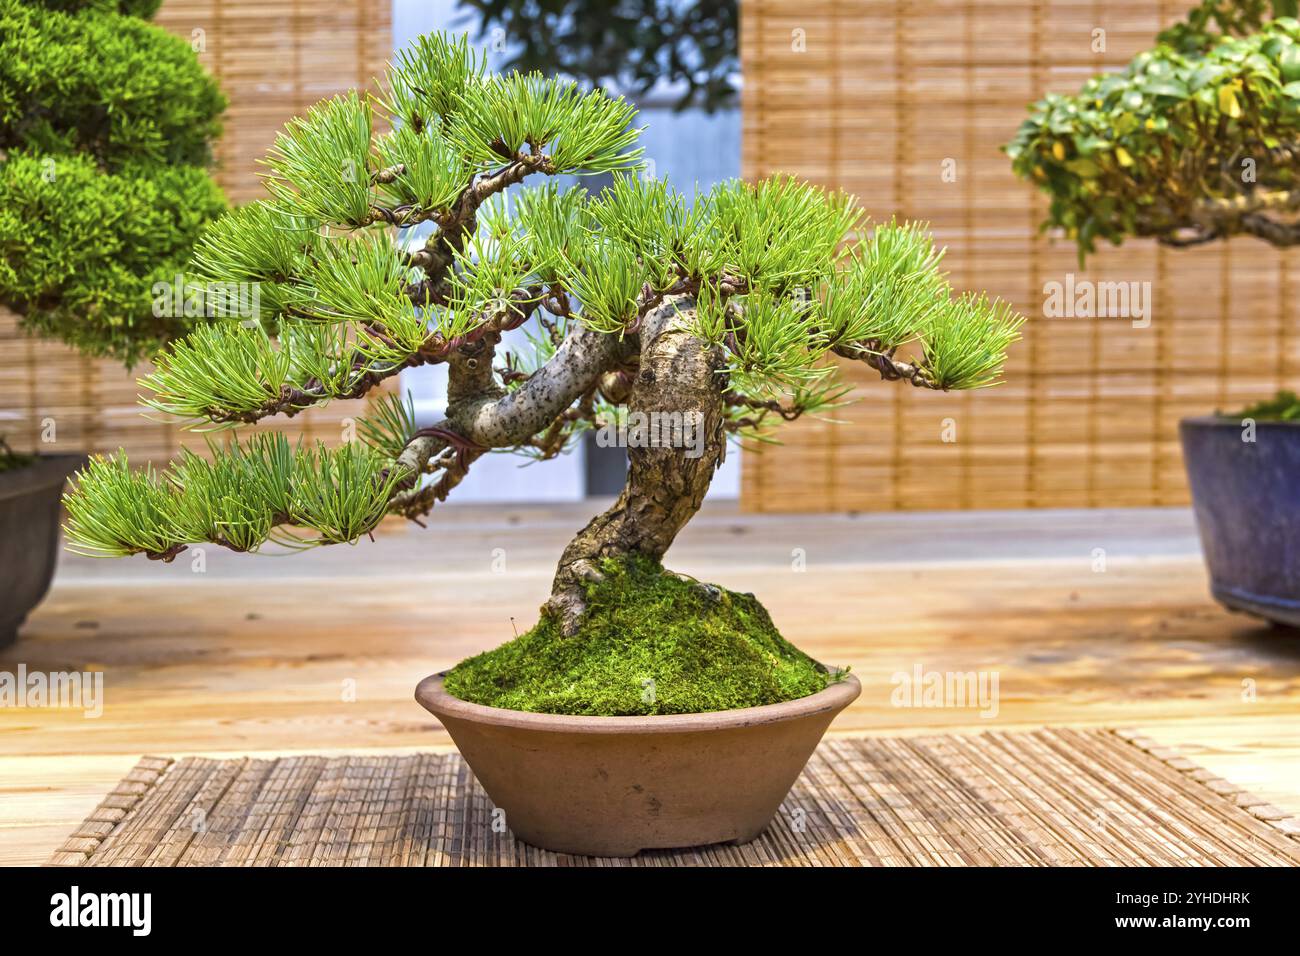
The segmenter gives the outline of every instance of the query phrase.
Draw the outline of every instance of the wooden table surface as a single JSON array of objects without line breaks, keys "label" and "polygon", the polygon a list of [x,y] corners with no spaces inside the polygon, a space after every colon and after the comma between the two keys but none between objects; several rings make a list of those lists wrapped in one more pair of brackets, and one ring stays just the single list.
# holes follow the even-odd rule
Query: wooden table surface
[{"label": "wooden table surface", "polygon": [[[835,722],[834,733],[891,735],[1061,725],[1134,727],[1288,810],[1300,814],[1300,635],[1224,612],[1209,600],[1190,514],[1181,509],[798,516],[745,515],[724,504],[709,507],[683,534],[667,562],[675,569],[760,596],[787,637],[823,662],[850,665],[865,686],[861,699]],[[417,680],[533,624],[560,548],[600,503],[540,507],[446,506],[427,530],[395,523],[360,545],[279,557],[236,555],[210,547],[199,562],[188,552],[169,567],[140,558],[107,562],[64,556],[54,587],[14,645],[0,653],[0,671],[103,670],[105,712],[92,720],[75,710],[0,708],[0,864],[40,864],[142,754],[179,755],[406,752],[450,746],[449,738],[411,698]],[[999,680],[996,715],[989,708],[896,706],[897,673],[986,672]]]}]

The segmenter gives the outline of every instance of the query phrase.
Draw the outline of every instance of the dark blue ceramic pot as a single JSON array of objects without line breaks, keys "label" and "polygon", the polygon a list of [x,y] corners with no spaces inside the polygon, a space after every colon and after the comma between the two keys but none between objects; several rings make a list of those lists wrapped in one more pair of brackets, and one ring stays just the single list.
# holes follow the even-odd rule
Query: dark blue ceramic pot
[{"label": "dark blue ceramic pot", "polygon": [[1179,426],[1196,518],[1214,598],[1227,607],[1291,626],[1300,626],[1300,422],[1255,422],[1253,440],[1243,420],[1210,416],[1184,419]]}]

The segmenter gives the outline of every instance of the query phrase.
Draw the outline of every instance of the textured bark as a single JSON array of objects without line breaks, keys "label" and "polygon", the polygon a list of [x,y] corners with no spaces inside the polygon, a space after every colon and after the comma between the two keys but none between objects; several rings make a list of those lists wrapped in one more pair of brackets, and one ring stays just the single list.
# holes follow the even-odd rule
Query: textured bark
[{"label": "textured bark", "polygon": [[573,329],[548,361],[519,388],[507,394],[490,378],[490,357],[480,359],[475,370],[458,377],[453,364],[453,379],[449,386],[448,418],[465,437],[485,448],[508,447],[522,443],[545,429],[607,371],[618,366],[624,359],[630,340],[620,341],[618,337],[588,330],[575,323]]},{"label": "textured bark", "polygon": [[[446,357],[449,372],[447,416],[436,424],[416,431],[397,459],[397,467],[410,474],[400,483],[391,504],[394,511],[416,521],[463,480],[470,464],[490,449],[522,445],[551,426],[583,396],[591,392],[608,371],[623,367],[635,354],[639,339],[633,336],[622,337],[591,331],[576,323],[550,359],[514,391],[507,391],[494,375],[493,362],[500,335],[495,331],[459,343]],[[441,477],[434,483],[420,488],[418,475],[441,471]]]},{"label": "textured bark", "polygon": [[551,597],[544,610],[557,616],[566,634],[576,633],[585,607],[583,581],[600,577],[599,563],[603,558],[641,555],[660,560],[686,522],[699,510],[714,473],[725,454],[722,395],[726,386],[723,351],[693,336],[684,326],[678,309],[687,314],[695,302],[684,296],[668,300],[647,315],[640,329],[640,366],[629,395],[629,415],[657,413],[697,416],[703,439],[701,453],[696,456],[696,448],[661,443],[629,448],[630,467],[625,486],[614,506],[591,521],[567,546],[558,564]]}]

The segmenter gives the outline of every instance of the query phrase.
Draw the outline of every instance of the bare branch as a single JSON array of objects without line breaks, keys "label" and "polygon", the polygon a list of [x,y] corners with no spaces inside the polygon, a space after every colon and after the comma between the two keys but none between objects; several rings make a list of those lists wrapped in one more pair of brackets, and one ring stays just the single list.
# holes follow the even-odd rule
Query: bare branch
[{"label": "bare branch", "polygon": [[800,417],[806,410],[806,406],[796,403],[787,406],[774,399],[767,400],[754,398],[733,391],[729,391],[723,394],[723,402],[731,407],[742,407],[765,413],[776,413],[785,421],[793,421]]},{"label": "bare branch", "polygon": [[833,346],[831,350],[834,354],[853,360],[862,362],[879,373],[883,381],[909,381],[913,386],[939,390],[948,390],[931,380],[923,368],[893,358],[895,349],[881,349],[880,343],[872,341],[853,343]]},{"label": "bare branch", "polygon": [[390,505],[389,510],[419,524],[421,517],[428,514],[437,503],[445,501],[448,495],[467,476],[470,465],[486,451],[480,450],[463,455],[457,453],[455,449],[447,448],[428,463],[428,471],[441,471],[440,478],[423,487],[415,486],[404,490],[395,495]]}]

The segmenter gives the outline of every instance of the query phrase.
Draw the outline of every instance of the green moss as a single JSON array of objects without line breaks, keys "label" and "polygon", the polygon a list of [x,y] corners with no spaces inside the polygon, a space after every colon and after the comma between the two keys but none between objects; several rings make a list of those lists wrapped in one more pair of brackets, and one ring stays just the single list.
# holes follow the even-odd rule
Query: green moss
[{"label": "green moss", "polygon": [[554,620],[545,614],[533,629],[498,648],[461,662],[447,676],[445,688],[457,698],[489,706],[542,713],[602,716],[696,713],[771,704],[800,698],[824,689],[833,678],[822,666],[781,637],[763,606],[751,595],[735,593],[678,576],[643,558],[624,562],[608,561],[603,564],[604,581],[587,586],[588,610],[579,634],[565,638]]},{"label": "green moss", "polygon": [[1237,413],[1222,416],[1237,420],[1249,418],[1257,421],[1300,421],[1300,398],[1294,392],[1282,390],[1274,398],[1256,403]]}]

